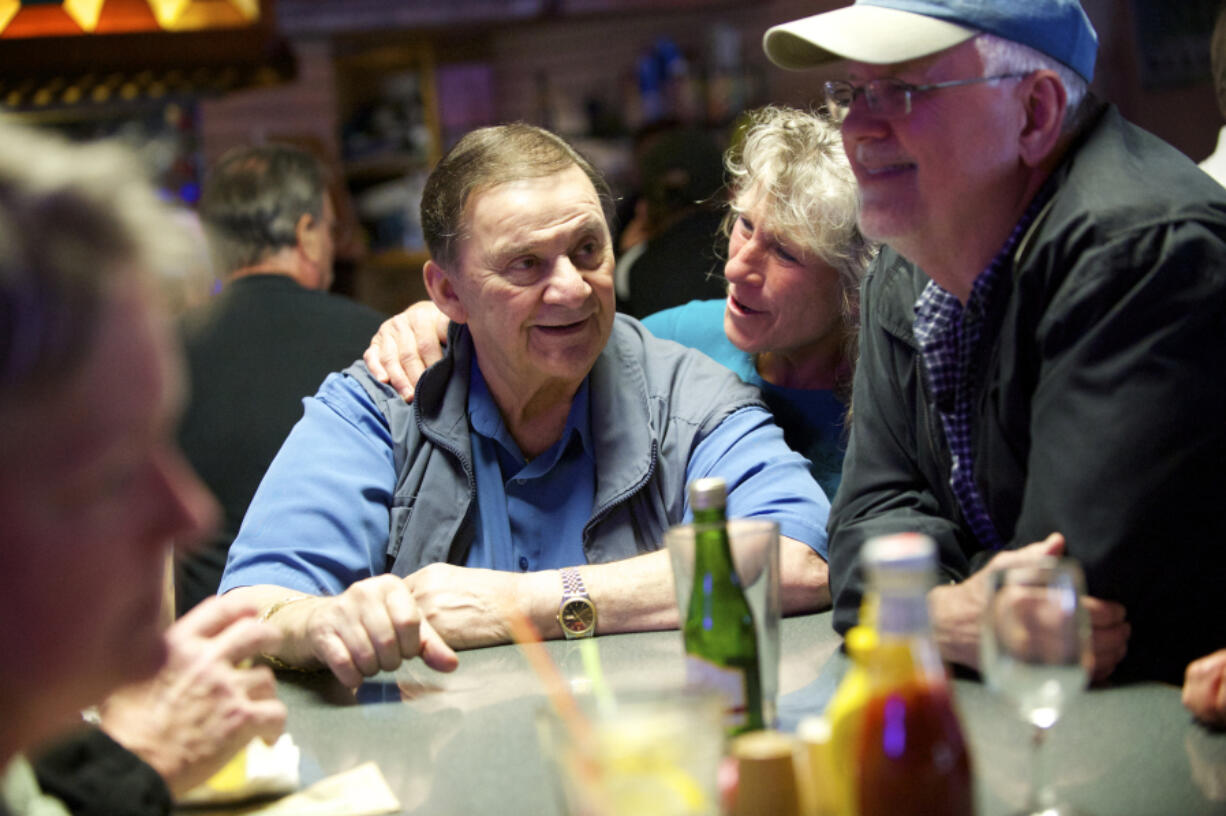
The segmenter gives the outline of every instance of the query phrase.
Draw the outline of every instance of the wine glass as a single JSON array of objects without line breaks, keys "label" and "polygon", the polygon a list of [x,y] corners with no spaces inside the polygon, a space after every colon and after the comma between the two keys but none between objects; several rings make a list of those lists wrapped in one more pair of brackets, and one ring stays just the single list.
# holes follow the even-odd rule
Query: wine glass
[{"label": "wine glass", "polygon": [[1085,580],[1081,568],[1072,560],[1050,557],[1034,563],[997,569],[988,575],[989,591],[980,640],[981,669],[989,686],[1013,706],[1018,715],[1033,726],[1030,798],[1025,814],[1029,816],[1064,816],[1078,812],[1067,804],[1059,802],[1045,772],[1043,744],[1046,733],[1059,718],[1068,702],[1086,689],[1092,665],[1090,623],[1082,601]]}]

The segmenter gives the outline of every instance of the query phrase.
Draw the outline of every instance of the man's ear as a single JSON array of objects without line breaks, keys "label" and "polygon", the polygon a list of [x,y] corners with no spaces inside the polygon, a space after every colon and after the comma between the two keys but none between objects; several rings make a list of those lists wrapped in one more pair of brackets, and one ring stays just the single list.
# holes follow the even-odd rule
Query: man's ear
[{"label": "man's ear", "polygon": [[1047,70],[1040,70],[1022,80],[1020,91],[1025,109],[1025,119],[1019,137],[1020,156],[1026,165],[1037,168],[1052,154],[1060,139],[1067,103],[1067,95],[1062,83],[1054,72]]},{"label": "man's ear", "polygon": [[308,213],[303,213],[296,222],[295,229],[295,235],[298,249],[311,262],[318,264],[322,256],[321,239],[321,230],[325,227],[321,219],[315,217]]},{"label": "man's ear", "polygon": [[462,324],[467,322],[467,312],[459,298],[454,284],[449,273],[432,260],[427,260],[423,268],[423,278],[428,293],[431,299],[435,304],[453,323]]}]

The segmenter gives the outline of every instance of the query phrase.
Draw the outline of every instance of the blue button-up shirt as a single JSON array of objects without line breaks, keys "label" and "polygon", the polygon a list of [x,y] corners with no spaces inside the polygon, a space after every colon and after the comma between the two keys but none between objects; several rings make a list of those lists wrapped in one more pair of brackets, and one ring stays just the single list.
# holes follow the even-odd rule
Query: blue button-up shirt
[{"label": "blue button-up shirt", "polygon": [[[471,367],[468,406],[479,509],[475,537],[465,566],[524,572],[559,568],[585,562],[581,532],[592,512],[595,493],[595,462],[591,440],[588,389],[586,378],[573,400],[561,439],[528,463],[506,426],[478,366]],[[558,491],[556,485],[566,485],[566,490]]]},{"label": "blue button-up shirt", "polygon": [[[397,479],[394,444],[387,422],[366,391],[352,378],[336,373],[325,379],[317,395],[304,401],[304,416],[291,433],[263,479],[230,552],[219,593],[242,585],[273,584],[315,594],[337,594],[354,582],[386,571],[391,502]],[[474,455],[487,458],[478,470],[478,515],[483,562],[509,563],[514,571],[587,563],[582,546],[582,525],[588,522],[594,496],[592,481],[576,485],[570,477],[593,466],[584,445],[587,408],[573,406],[562,443],[526,465],[511,457],[506,472],[498,458],[511,450],[495,429],[489,438],[472,432]],[[765,410],[751,405],[733,412],[695,446],[686,467],[686,483],[702,476],[723,476],[729,487],[727,515],[778,520],[781,534],[811,546],[823,559],[827,557],[826,525],[830,504],[809,475],[806,460],[786,448],[782,433]],[[484,507],[491,486],[505,496],[506,511]],[[493,415],[477,421],[490,433]],[[686,502],[683,521],[692,517]],[[486,455],[475,450],[488,443]],[[580,502],[589,512],[579,514]],[[576,529],[574,518],[584,515]]]}]

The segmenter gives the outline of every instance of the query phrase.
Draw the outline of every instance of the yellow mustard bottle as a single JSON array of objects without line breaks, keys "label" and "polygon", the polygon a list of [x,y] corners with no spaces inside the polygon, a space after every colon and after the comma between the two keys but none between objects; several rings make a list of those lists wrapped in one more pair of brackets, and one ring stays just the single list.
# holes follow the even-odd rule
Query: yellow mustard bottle
[{"label": "yellow mustard bottle", "polygon": [[856,777],[855,763],[864,710],[869,700],[870,686],[867,664],[878,641],[876,627],[876,595],[867,590],[862,600],[859,623],[848,631],[845,637],[845,647],[852,662],[828,704],[824,715],[831,729],[828,756],[828,782],[830,789],[824,798],[833,806],[835,816],[857,816]]}]

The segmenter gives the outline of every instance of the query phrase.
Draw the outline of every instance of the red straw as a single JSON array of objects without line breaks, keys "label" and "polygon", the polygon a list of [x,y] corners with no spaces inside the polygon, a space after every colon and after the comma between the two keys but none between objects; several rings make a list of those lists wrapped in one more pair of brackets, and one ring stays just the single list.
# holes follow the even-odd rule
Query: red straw
[{"label": "red straw", "polygon": [[591,722],[579,707],[565,680],[545,648],[539,631],[523,612],[511,605],[503,610],[513,639],[517,643],[528,662],[543,684],[550,703],[566,729],[579,747],[582,755],[589,756],[594,745],[594,734]]}]

